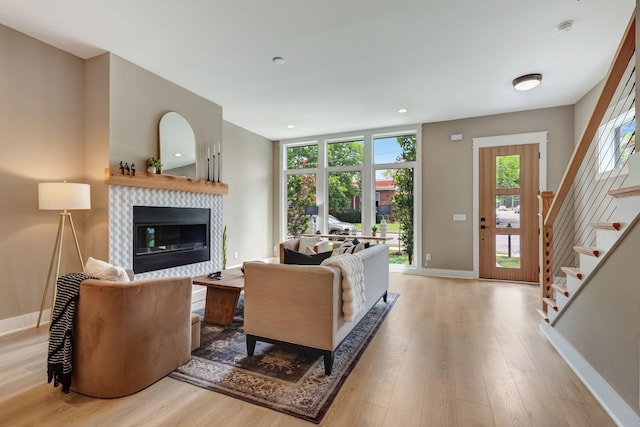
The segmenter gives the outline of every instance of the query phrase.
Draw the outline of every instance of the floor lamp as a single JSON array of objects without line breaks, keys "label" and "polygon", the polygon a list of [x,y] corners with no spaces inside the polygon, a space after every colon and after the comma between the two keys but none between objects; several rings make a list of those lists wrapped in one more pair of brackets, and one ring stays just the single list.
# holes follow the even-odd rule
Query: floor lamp
[{"label": "floor lamp", "polygon": [[70,210],[90,209],[90,188],[89,184],[76,183],[67,183],[66,181],[62,183],[38,183],[39,210],[61,210],[57,236],[54,247],[50,265],[46,280],[39,314],[36,327],[39,328],[40,323],[48,291],[54,264],[56,265],[54,280],[54,290],[53,294],[51,316],[53,313],[53,304],[55,301],[57,290],[56,281],[60,273],[60,266],[64,237],[64,230],[67,217],[71,227],[79,261],[84,272],[84,265],[77,237]]}]

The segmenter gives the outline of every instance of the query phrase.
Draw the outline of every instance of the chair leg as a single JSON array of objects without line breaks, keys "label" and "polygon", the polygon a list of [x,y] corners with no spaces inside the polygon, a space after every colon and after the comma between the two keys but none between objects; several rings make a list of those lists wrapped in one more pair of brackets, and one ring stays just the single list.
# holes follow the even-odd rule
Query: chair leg
[{"label": "chair leg", "polygon": [[388,297],[388,291],[386,291],[383,296],[383,300],[386,304]]},{"label": "chair leg", "polygon": [[326,375],[330,375],[332,372],[332,368],[334,357],[334,353],[331,351],[323,351],[324,358],[325,374]]},{"label": "chair leg", "polygon": [[252,335],[246,335],[246,340],[247,352],[248,356],[253,356],[254,354],[256,343],[256,337]]}]

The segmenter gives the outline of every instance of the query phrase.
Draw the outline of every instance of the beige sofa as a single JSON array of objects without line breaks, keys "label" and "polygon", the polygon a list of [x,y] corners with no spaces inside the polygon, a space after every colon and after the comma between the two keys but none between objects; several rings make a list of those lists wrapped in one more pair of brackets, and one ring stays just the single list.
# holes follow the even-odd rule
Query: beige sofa
[{"label": "beige sofa", "polygon": [[334,351],[347,335],[381,297],[386,301],[389,277],[388,256],[388,247],[384,245],[377,245],[357,253],[364,265],[366,303],[365,311],[359,314],[353,322],[346,322],[342,314],[341,285],[341,273],[337,268],[325,266],[296,265],[258,263],[245,263],[244,326],[247,338],[247,349],[249,356],[253,356],[256,340],[277,343],[289,343],[320,350],[324,357],[325,371],[327,375],[331,373]]},{"label": "beige sofa", "polygon": [[73,342],[73,366],[71,390],[93,397],[112,398],[128,395],[139,391],[155,382],[190,360],[191,342],[191,302],[192,282],[190,277],[175,278],[160,278],[139,280],[125,283],[91,279],[84,280],[80,285]]}]

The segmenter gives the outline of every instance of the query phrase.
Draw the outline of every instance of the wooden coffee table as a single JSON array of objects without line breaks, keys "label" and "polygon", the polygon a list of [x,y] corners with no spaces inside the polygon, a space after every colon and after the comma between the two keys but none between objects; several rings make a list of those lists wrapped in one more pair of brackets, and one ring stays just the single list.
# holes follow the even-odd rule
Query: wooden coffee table
[{"label": "wooden coffee table", "polygon": [[238,267],[237,269],[223,270],[221,280],[210,279],[207,275],[198,276],[193,278],[193,284],[199,285],[207,287],[205,307],[204,321],[210,323],[227,326],[232,324],[240,293],[244,287],[244,275]]}]

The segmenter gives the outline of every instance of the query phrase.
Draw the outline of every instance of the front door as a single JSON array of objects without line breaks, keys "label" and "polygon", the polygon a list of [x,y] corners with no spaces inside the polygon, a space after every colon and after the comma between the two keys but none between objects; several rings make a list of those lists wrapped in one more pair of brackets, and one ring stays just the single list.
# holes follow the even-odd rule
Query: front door
[{"label": "front door", "polygon": [[479,153],[479,175],[480,181],[479,202],[480,246],[479,257],[480,265],[479,278],[531,282],[538,282],[538,233],[537,200],[539,180],[539,158],[538,143],[521,145],[480,148]]}]

